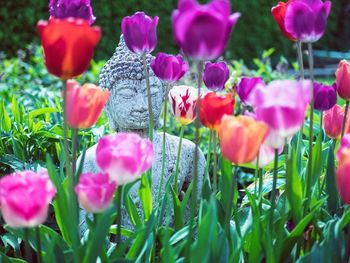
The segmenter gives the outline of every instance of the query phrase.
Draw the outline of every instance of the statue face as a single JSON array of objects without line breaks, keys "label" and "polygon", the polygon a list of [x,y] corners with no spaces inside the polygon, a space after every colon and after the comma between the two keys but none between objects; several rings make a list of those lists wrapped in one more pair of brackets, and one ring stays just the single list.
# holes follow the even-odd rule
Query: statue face
[{"label": "statue face", "polygon": [[[148,101],[146,85],[146,81],[124,79],[116,82],[111,91],[111,95],[107,104],[106,111],[110,124],[112,130],[139,130],[148,129],[149,123]],[[155,126],[157,127],[159,121],[164,93],[164,89],[162,83],[158,78],[151,76],[150,78],[152,105]]]}]

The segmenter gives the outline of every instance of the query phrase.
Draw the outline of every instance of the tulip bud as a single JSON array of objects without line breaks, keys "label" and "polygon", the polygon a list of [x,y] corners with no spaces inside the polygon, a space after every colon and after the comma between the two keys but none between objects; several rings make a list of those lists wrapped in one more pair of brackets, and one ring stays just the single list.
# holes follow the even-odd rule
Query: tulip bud
[{"label": "tulip bud", "polygon": [[258,86],[258,84],[265,86],[265,84],[262,78],[260,77],[252,77],[254,78],[243,77],[238,84],[236,89],[237,91],[237,93],[241,101],[245,104],[251,104],[252,100],[251,98],[250,100],[250,95],[253,94],[254,89]]},{"label": "tulip bud", "polygon": [[98,174],[87,173],[80,175],[79,182],[75,188],[75,191],[78,197],[79,202],[83,209],[89,212],[96,213],[100,213],[106,210],[113,200],[113,196],[116,188],[116,183],[109,181],[109,174],[98,173]]},{"label": "tulip bud", "polygon": [[35,173],[31,171],[25,171],[5,176],[0,179],[0,206],[4,220],[10,226],[16,228],[26,228],[35,227],[43,223],[47,217],[49,205],[56,193],[56,190],[52,184],[46,171]]},{"label": "tulip bud", "polygon": [[110,95],[109,91],[102,90],[101,88],[92,84],[87,84],[80,86],[76,81],[70,80],[67,83],[67,119],[68,123],[71,127],[78,128],[89,128],[95,124],[103,109]]},{"label": "tulip bud", "polygon": [[214,91],[219,91],[224,89],[225,88],[225,84],[229,78],[229,70],[226,63],[225,62],[213,63],[209,62],[207,63],[206,63],[204,71],[203,80],[207,88]]},{"label": "tulip bud", "polygon": [[257,121],[250,117],[244,116],[237,116],[239,117],[229,116],[225,115],[222,119],[221,124],[218,128],[218,134],[222,153],[224,157],[237,165],[253,161],[256,157],[268,131],[268,127],[265,123]]},{"label": "tulip bud", "polygon": [[148,16],[143,12],[137,12],[132,16],[128,16],[123,18],[122,23],[122,31],[125,42],[129,50],[137,54],[150,53],[154,50],[157,44],[157,28],[159,17],[152,18]]},{"label": "tulip bud", "polygon": [[330,85],[332,86],[327,86],[320,83],[315,82],[314,85],[314,107],[316,110],[323,111],[328,110],[333,107],[336,103],[337,101],[336,84]]},{"label": "tulip bud", "polygon": [[340,97],[349,102],[350,98],[350,63],[345,60],[341,60],[339,64],[338,68],[336,72],[336,83],[337,91]]},{"label": "tulip bud", "polygon": [[[344,108],[343,108],[338,105],[333,106],[330,110],[324,112],[324,128],[327,135],[331,138],[335,139],[339,139],[341,135],[342,127],[344,116]],[[350,116],[348,115],[346,123],[345,132],[346,135],[349,131],[349,126]]]},{"label": "tulip bud", "polygon": [[155,59],[151,62],[150,66],[157,77],[162,80],[168,83],[172,84],[179,80],[188,70],[189,68],[188,64],[184,61],[181,55],[174,56],[163,53],[158,53]]},{"label": "tulip bud", "polygon": [[235,100],[232,94],[221,95],[213,93],[214,92],[210,92],[201,98],[200,109],[200,117],[202,124],[210,129],[215,129],[221,122],[222,117],[225,115],[233,115]]},{"label": "tulip bud", "polygon": [[168,94],[172,112],[178,122],[179,122],[183,125],[187,125],[191,123],[195,120],[196,116],[196,109],[198,97],[198,92],[195,88],[188,86],[176,86],[169,90],[169,94]]},{"label": "tulip bud", "polygon": [[101,170],[105,173],[109,174],[110,180],[116,182],[117,185],[123,185],[134,181],[137,179],[152,166],[154,156],[153,145],[148,139],[141,138],[138,134],[132,133],[117,133],[119,134],[104,136],[98,142],[96,153],[96,161]]}]

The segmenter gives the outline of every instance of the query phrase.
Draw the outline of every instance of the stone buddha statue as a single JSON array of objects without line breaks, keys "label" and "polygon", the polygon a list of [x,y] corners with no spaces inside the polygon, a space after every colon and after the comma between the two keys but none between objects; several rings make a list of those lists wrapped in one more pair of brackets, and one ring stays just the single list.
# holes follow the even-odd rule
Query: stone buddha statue
[{"label": "stone buddha statue", "polygon": [[[100,87],[110,90],[111,94],[105,110],[109,121],[110,128],[116,132],[132,132],[137,133],[143,137],[147,137],[149,120],[146,84],[143,66],[143,62],[141,57],[129,51],[125,44],[123,37],[121,35],[120,42],[113,55],[106,63],[100,74]],[[195,144],[189,140],[183,139],[182,144],[178,178],[179,192],[184,191],[192,181],[193,160],[194,156]],[[161,177],[163,132],[156,132],[155,130],[153,141],[155,156],[152,168],[152,196],[153,208],[155,208],[159,185]],[[155,129],[161,127],[160,117],[162,108],[162,103],[165,97],[165,84],[154,75],[153,71],[149,68],[153,113],[154,117]],[[175,172],[175,167],[178,148],[180,138],[166,133],[165,171],[161,193],[161,197],[164,196],[166,183],[171,175]],[[97,144],[87,150],[83,167],[83,172],[99,172],[100,170],[95,161]],[[198,180],[197,197],[199,197],[203,182],[206,162],[203,153],[199,150],[198,167]],[[129,193],[137,208],[140,216],[142,216],[142,205],[138,195],[138,191],[140,184],[138,181],[131,189]],[[123,211],[122,221],[124,226],[128,229],[134,229],[125,211]],[[147,61],[148,67],[153,57],[153,55],[147,55]]]}]

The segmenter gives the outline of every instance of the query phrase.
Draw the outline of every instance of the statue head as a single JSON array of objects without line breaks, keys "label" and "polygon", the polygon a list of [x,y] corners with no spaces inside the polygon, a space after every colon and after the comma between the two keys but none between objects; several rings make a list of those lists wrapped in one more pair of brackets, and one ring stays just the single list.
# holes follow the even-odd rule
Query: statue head
[{"label": "statue head", "polygon": [[[111,93],[109,100],[106,106],[106,113],[109,120],[110,128],[115,131],[126,130],[148,130],[149,122],[148,101],[145,76],[142,57],[129,51],[121,35],[119,44],[111,58],[107,62],[99,75],[101,87],[109,90]],[[149,54],[146,57],[150,79],[152,102],[152,106],[154,118],[155,128],[159,128],[160,123],[159,120],[161,112],[161,107],[165,92],[164,83],[155,76],[149,66],[153,56]]]}]

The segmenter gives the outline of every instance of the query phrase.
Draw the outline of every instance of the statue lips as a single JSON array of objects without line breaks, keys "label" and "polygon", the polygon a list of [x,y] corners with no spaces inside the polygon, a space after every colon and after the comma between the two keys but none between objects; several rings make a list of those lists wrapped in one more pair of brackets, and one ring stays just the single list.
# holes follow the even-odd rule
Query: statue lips
[{"label": "statue lips", "polygon": [[135,121],[142,123],[146,121],[148,121],[148,112],[141,112],[143,113],[137,112],[131,112],[131,114],[130,114],[132,119]]}]

